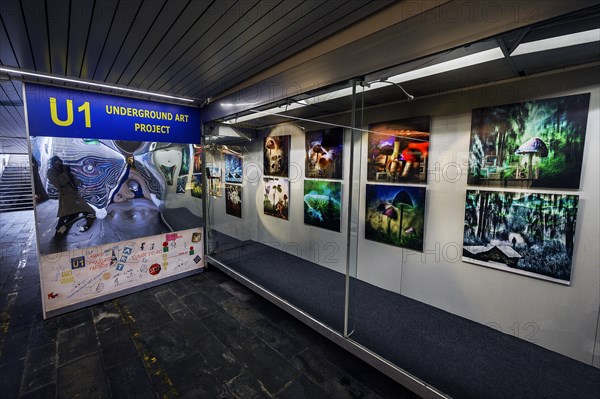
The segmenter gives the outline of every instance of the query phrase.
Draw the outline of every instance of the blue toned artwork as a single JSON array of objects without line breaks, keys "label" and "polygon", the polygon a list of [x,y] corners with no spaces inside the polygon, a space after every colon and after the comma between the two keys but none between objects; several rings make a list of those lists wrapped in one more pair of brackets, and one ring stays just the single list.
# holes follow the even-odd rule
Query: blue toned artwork
[{"label": "blue toned artwork", "polygon": [[243,161],[241,157],[234,155],[228,154],[224,154],[225,166],[225,183],[242,183],[243,179]]}]

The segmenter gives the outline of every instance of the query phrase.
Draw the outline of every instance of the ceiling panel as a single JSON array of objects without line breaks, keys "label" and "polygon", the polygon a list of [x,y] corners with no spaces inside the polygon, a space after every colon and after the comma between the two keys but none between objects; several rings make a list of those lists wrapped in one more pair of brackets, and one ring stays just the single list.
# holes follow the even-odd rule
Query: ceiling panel
[{"label": "ceiling panel", "polygon": [[91,80],[93,76],[104,47],[106,43],[108,33],[111,27],[118,4],[118,0],[105,0],[94,2],[93,11],[91,18],[91,23],[86,41],[83,60],[78,75],[74,69],[72,76]]},{"label": "ceiling panel", "polygon": [[[99,59],[95,67],[94,72],[91,76],[91,80],[104,81],[110,70],[128,35],[135,25],[136,18],[141,8],[142,0],[129,0],[119,2],[115,13],[104,45],[101,50]],[[99,51],[95,48],[89,48],[88,51]]]},{"label": "ceiling panel", "polygon": [[65,75],[77,77],[80,77],[81,70],[91,26],[92,17],[95,7],[87,7],[86,3],[89,0],[73,0],[71,3],[69,19],[69,30],[67,54],[67,63]]},{"label": "ceiling panel", "polygon": [[49,72],[51,71],[50,63],[49,42],[45,2],[37,0],[21,0],[22,11],[27,29],[27,33],[29,40],[29,45],[33,58],[35,70],[43,70]]},{"label": "ceiling panel", "polygon": [[114,68],[109,75],[108,80],[124,85],[129,85],[132,79],[149,60],[165,37],[169,34],[169,31],[173,29],[176,22],[182,15],[186,7],[191,2],[188,0],[172,0],[168,2],[167,6],[162,8],[161,12],[156,21],[152,25],[140,45],[131,56],[126,66],[120,69]]},{"label": "ceiling panel", "polygon": [[159,57],[153,60],[157,62],[148,65],[143,68],[140,74],[140,80],[136,77],[135,81],[138,82],[140,87],[149,88],[162,85],[169,80],[170,74],[175,73],[172,69],[177,67],[180,58],[186,54],[197,43],[204,34],[223,14],[227,12],[234,6],[236,2],[232,0],[222,0],[224,1],[213,2],[198,15],[195,11],[196,3],[191,4],[192,10],[191,14],[196,16],[193,25],[186,31],[180,32],[180,36],[176,37],[172,47],[168,48],[164,48]]},{"label": "ceiling panel", "polygon": [[48,29],[47,36],[51,39],[52,43],[47,44],[49,49],[56,47],[60,51],[49,51],[52,74],[65,75],[66,71],[68,53],[68,49],[70,14],[70,5],[68,0],[55,0],[47,4],[47,19]]}]

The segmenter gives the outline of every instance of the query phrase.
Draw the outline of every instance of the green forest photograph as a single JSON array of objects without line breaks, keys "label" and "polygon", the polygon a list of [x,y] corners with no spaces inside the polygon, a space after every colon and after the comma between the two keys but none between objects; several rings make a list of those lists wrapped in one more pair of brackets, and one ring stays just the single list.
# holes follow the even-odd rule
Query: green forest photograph
[{"label": "green forest photograph", "polygon": [[500,187],[577,189],[579,186],[590,98],[590,93],[476,109],[473,110],[469,156],[469,167],[468,184]]},{"label": "green forest photograph", "polygon": [[463,260],[468,262],[565,284],[570,284],[577,212],[579,196],[575,195],[544,193],[511,192],[467,190],[465,210],[463,248]]},{"label": "green forest photograph", "polygon": [[426,188],[417,186],[403,186],[366,184],[366,203],[365,238],[370,240],[423,252],[425,203]]},{"label": "green forest photograph", "polygon": [[305,224],[339,232],[341,231],[340,215],[341,209],[341,195],[342,183],[329,181],[317,180],[304,180],[304,222]]}]

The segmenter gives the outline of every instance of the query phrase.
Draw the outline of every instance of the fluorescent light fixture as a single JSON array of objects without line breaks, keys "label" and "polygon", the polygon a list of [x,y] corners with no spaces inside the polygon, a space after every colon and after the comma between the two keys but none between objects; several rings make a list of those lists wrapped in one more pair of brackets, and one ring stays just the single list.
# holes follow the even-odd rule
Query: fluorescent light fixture
[{"label": "fluorescent light fixture", "polygon": [[[387,79],[388,83],[379,81],[371,83],[364,88],[364,92],[390,86],[389,83],[397,84],[433,75],[483,63],[503,58],[505,56],[499,46],[491,49],[421,68],[393,76]],[[247,121],[271,114],[278,114],[298,108],[352,95],[352,88],[350,87],[304,99],[290,104],[261,111],[255,111],[251,114],[227,120],[223,122],[230,124]]]},{"label": "fluorescent light fixture", "polygon": [[72,83],[80,84],[89,86],[109,89],[114,90],[151,96],[175,100],[190,102],[194,102],[194,99],[185,98],[153,92],[122,87],[118,86],[99,83],[57,76],[31,72],[10,68],[0,67],[0,72],[4,72],[13,75],[21,75],[53,80]]},{"label": "fluorescent light fixture", "polygon": [[566,47],[598,41],[600,41],[600,28],[566,35],[564,35],[541,40],[524,43],[519,44],[515,50],[511,54],[511,56],[515,56]]}]

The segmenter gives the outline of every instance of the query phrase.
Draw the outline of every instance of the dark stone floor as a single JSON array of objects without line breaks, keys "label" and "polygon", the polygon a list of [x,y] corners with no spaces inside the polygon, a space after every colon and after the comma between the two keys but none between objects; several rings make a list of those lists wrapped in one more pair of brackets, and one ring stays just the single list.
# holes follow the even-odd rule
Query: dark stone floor
[{"label": "dark stone floor", "polygon": [[212,269],[203,273],[44,321],[42,315],[33,216],[33,211],[0,213],[0,398],[9,398],[265,398],[414,398],[407,390],[225,275]]}]

